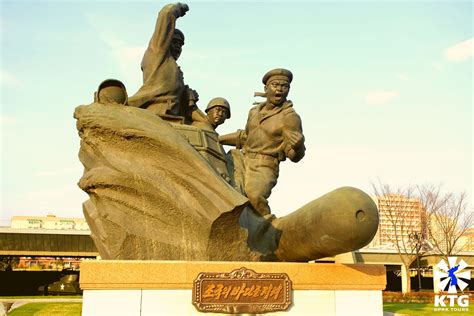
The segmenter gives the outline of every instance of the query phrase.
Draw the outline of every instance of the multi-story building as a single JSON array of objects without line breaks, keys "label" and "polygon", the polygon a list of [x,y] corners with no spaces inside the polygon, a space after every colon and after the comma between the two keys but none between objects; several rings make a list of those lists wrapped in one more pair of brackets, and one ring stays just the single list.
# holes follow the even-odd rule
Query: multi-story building
[{"label": "multi-story building", "polygon": [[423,219],[423,208],[421,203],[418,199],[410,198],[402,195],[394,194],[388,194],[386,195],[373,197],[379,209],[379,227],[375,237],[369,246],[372,247],[395,248],[397,243],[400,245],[404,243],[407,245],[416,233],[420,234],[425,233],[425,227]]},{"label": "multi-story building", "polygon": [[461,247],[463,247],[462,251],[474,251],[474,228],[468,228],[461,237],[459,242]]},{"label": "multi-story building", "polygon": [[66,269],[75,270],[79,270],[81,261],[83,260],[82,258],[66,257],[37,257],[23,256],[19,257],[19,261],[17,266],[15,270],[61,270]]},{"label": "multi-story building", "polygon": [[[56,247],[64,252],[64,243],[72,248],[77,247],[82,251],[86,248],[88,249],[82,236],[87,236],[90,230],[84,218],[73,218],[57,217],[53,215],[46,216],[15,216],[11,218],[11,227],[4,232],[7,234],[22,234],[22,236],[28,236],[28,238],[22,238],[26,245],[32,247],[49,247],[44,244],[44,236],[49,236]],[[19,261],[15,269],[20,270],[55,270],[70,269],[77,270],[82,259],[81,257],[70,256],[62,254],[58,256],[33,255],[36,251],[31,251],[32,255],[28,256],[19,256]],[[43,234],[41,238],[42,242],[34,242],[31,238],[32,234]],[[60,235],[60,239],[53,239]],[[80,242],[77,238],[82,238]]]},{"label": "multi-story building", "polygon": [[20,229],[36,229],[59,230],[79,230],[83,231],[90,230],[84,218],[71,218],[57,217],[54,215],[48,215],[46,216],[16,216],[12,217],[11,222],[11,228]]}]

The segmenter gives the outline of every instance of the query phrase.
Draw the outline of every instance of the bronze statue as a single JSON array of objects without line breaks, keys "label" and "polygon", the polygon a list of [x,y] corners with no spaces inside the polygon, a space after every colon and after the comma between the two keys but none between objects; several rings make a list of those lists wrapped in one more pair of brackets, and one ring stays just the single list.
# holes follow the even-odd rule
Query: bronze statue
[{"label": "bronze statue", "polygon": [[[289,215],[279,218],[271,215],[267,199],[278,178],[279,163],[287,158],[295,162],[303,158],[305,150],[300,118],[287,99],[293,74],[285,69],[273,69],[263,76],[266,101],[251,109],[245,130],[222,136],[220,144],[214,128],[230,117],[230,106],[224,99],[210,102],[207,117],[196,107],[197,93],[184,84],[182,73],[176,63],[184,43],[184,35],[175,29],[176,20],[188,11],[187,4],[168,4],[160,11],[155,30],[142,62],[144,84],[135,95],[128,99],[129,106],[112,106],[127,104],[127,94],[124,85],[118,80],[108,80],[99,86],[95,103],[77,106],[74,115],[81,140],[79,155],[85,172],[77,185],[89,195],[89,200],[83,203],[84,214],[91,230],[91,236],[103,259],[151,260],[308,261],[358,249],[369,243],[378,228],[378,213],[376,205],[368,195],[355,188],[345,187],[337,189],[307,204]],[[230,144],[238,147],[226,154],[221,144]],[[213,110],[222,109],[219,117]]]},{"label": "bronze statue", "polygon": [[207,114],[207,118],[209,122],[215,130],[218,126],[224,123],[227,118],[228,120],[231,116],[230,103],[224,98],[220,97],[216,97],[209,102],[207,107],[205,111]]},{"label": "bronze statue", "polygon": [[166,120],[183,124],[192,124],[205,129],[212,130],[204,114],[198,108],[196,104],[199,99],[198,93],[184,84],[183,73],[176,62],[181,54],[185,38],[183,33],[175,27],[177,19],[184,16],[189,9],[185,3],[167,4],[159,13],[154,32],[142,60],[141,67],[143,74],[143,84],[136,94],[129,98],[129,105],[149,110]]},{"label": "bronze statue", "polygon": [[223,144],[241,147],[245,160],[244,190],[253,207],[263,216],[271,214],[267,199],[271,193],[272,188],[276,185],[279,172],[279,163],[287,158],[294,162],[300,161],[305,153],[304,139],[300,117],[293,108],[293,103],[287,99],[293,75],[288,69],[273,69],[265,74],[262,81],[265,86],[266,101],[252,108],[249,113],[245,131],[241,131],[231,134],[220,136],[219,140]]}]

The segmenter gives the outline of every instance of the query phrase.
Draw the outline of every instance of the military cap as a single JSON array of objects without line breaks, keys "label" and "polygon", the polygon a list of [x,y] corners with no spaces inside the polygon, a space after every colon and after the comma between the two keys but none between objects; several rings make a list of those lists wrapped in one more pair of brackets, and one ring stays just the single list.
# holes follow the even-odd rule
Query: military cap
[{"label": "military cap", "polygon": [[263,77],[262,82],[266,85],[268,80],[273,77],[279,77],[278,79],[288,80],[289,83],[291,83],[293,76],[291,72],[291,71],[285,69],[279,68],[268,71]]},{"label": "military cap", "polygon": [[219,106],[223,107],[227,109],[227,118],[228,120],[231,116],[230,104],[229,103],[225,98],[219,97],[218,97],[211,99],[205,111],[206,113],[211,109],[215,107]]},{"label": "military cap", "polygon": [[174,30],[173,39],[177,39],[183,42],[181,43],[184,45],[185,40],[185,36],[184,36],[183,32],[178,29],[176,29]]}]

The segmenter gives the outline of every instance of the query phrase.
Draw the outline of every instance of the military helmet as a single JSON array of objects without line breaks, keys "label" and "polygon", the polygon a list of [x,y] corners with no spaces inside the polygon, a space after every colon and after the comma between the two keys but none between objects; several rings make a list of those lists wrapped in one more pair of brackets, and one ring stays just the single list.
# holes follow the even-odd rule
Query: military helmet
[{"label": "military helmet", "polygon": [[96,93],[96,102],[100,102],[101,92],[102,91],[108,95],[108,97],[114,99],[117,103],[122,104],[127,104],[128,98],[127,92],[124,84],[120,80],[114,79],[105,79],[99,86]]},{"label": "military helmet", "polygon": [[219,97],[218,97],[211,99],[205,111],[206,113],[211,109],[215,107],[220,106],[227,109],[227,118],[228,120],[231,116],[230,104],[229,103],[225,98]]}]

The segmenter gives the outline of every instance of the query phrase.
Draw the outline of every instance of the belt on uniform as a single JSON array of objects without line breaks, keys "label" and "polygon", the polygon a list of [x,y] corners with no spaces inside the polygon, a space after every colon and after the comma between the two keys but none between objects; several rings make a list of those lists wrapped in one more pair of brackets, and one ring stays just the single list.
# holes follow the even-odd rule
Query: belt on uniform
[{"label": "belt on uniform", "polygon": [[270,155],[264,154],[255,153],[249,152],[247,152],[244,154],[246,157],[258,159],[270,160],[275,161],[273,160],[278,160],[278,158]]}]

